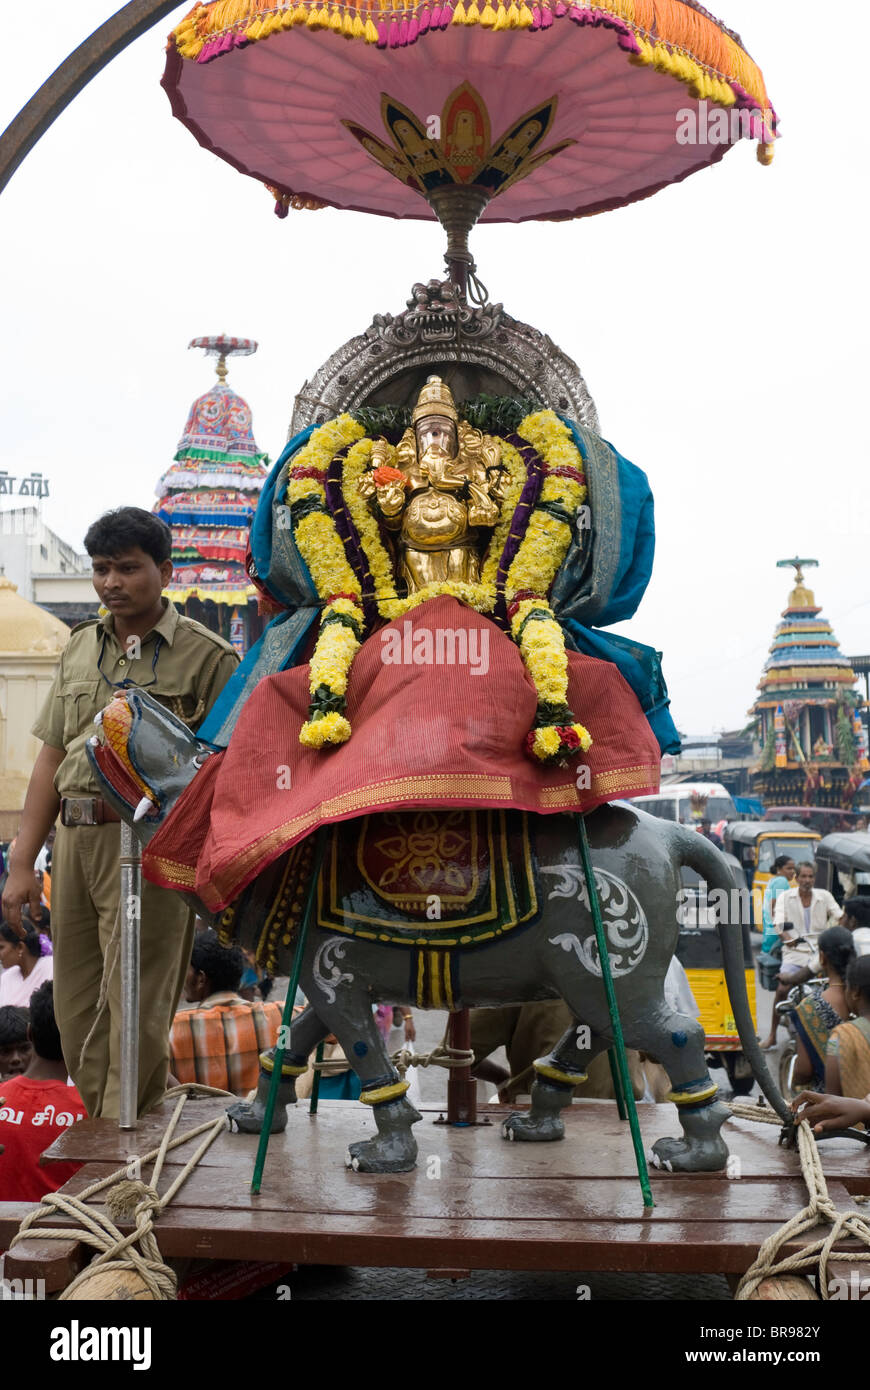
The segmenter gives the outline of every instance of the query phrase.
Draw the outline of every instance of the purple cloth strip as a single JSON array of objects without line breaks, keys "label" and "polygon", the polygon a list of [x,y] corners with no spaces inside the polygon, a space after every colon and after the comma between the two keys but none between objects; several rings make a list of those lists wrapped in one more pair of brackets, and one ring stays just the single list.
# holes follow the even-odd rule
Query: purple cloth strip
[{"label": "purple cloth strip", "polygon": [[379,619],[374,597],[374,581],[358,534],[345,504],[342,487],[344,459],[352,446],[348,445],[336,454],[329,465],[325,482],[326,502],[337,532],[344,546],[346,557],[358,580],[366,627],[370,629]]},{"label": "purple cloth strip", "polygon": [[529,519],[539,495],[544,475],[543,461],[533,446],[515,433],[506,440],[517,449],[527,469],[527,478],[511,522],[511,532],[519,529],[519,534],[509,536],[499,561],[496,577],[497,594],[494,619],[508,633],[511,627],[507,616],[504,588],[509,570],[525,535]]}]

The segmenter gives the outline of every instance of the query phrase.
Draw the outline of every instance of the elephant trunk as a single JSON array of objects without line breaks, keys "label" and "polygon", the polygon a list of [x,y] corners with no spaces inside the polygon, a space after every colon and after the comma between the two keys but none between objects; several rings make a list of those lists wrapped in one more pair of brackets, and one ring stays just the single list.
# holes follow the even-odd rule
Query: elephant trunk
[{"label": "elephant trunk", "polygon": [[[792,1111],[773,1080],[756,1036],[746,988],[742,926],[739,911],[735,922],[730,922],[731,912],[718,914],[718,927],[726,985],[742,1047],[757,1082],[767,1101],[785,1123],[793,1122]],[[711,887],[725,891],[723,901],[730,904],[734,901],[733,894],[738,887],[729,865],[717,849],[699,833],[680,829],[680,861],[702,876]]]}]

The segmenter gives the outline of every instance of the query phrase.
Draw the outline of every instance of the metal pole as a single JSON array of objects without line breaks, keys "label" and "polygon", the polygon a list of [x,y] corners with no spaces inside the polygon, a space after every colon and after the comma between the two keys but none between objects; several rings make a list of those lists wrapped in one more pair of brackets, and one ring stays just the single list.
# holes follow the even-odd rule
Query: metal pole
[{"label": "metal pole", "polygon": [[140,945],[141,905],[141,846],[131,827],[122,821],[120,846],[121,1012],[120,1082],[119,1129],[135,1129],[137,1125],[139,1080]]},{"label": "metal pole", "polygon": [[599,960],[613,1035],[613,1045],[611,1052],[615,1057],[624,1103],[627,1110],[644,1207],[652,1208],[654,1204],[625,1049],[624,1041],[610,966],[606,935],[603,924],[599,899],[589,847],[584,817],[578,814],[579,849],[598,948]]},{"label": "metal pole", "polygon": [[[447,1123],[458,1126],[475,1125],[477,1121],[477,1097],[476,1080],[472,1077],[470,1064],[462,1067],[451,1067],[448,1071],[447,1094]],[[458,1050],[470,1050],[471,1039],[470,1026],[470,1015],[468,1009],[461,1009],[449,1013],[446,1037],[447,1045]]]},{"label": "metal pole", "polygon": [[324,1051],[324,1043],[320,1042],[317,1047],[315,1057],[315,1064],[313,1072],[312,1085],[309,1108],[309,1113],[313,1115],[317,1112],[318,1106],[321,1077],[321,1065],[323,1061]]}]

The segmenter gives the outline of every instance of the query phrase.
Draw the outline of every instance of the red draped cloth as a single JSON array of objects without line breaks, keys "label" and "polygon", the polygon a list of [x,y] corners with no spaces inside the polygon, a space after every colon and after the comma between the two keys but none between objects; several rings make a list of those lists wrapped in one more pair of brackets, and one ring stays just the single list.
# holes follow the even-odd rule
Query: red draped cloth
[{"label": "red draped cloth", "polygon": [[[568,705],[594,738],[590,752],[567,768],[547,768],[525,753],[525,741],[536,714],[536,693],[516,645],[491,621],[447,596],[424,603],[369,638],[357,655],[350,674],[346,712],[354,731],[348,743],[316,751],[299,744],[299,732],[309,707],[308,664],[262,679],[247,701],[226,750],[209,758],[142,854],[145,877],[161,886],[193,890],[212,911],[222,910],[274,859],[322,824],[382,811],[443,807],[514,807],[543,814],[584,811],[613,799],[655,792],[659,787],[660,749],[635,695],[613,664],[569,652]],[[399,630],[403,655],[414,652],[419,629],[439,630],[480,629],[468,645],[479,666],[387,662],[390,629]]]}]

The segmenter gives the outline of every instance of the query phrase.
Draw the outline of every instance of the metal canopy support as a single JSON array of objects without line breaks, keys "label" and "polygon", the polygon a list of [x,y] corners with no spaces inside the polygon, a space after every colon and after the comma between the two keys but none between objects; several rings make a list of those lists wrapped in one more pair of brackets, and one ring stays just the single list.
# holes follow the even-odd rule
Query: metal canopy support
[{"label": "metal canopy support", "polygon": [[29,152],[67,106],[96,75],[136,39],[181,6],[180,0],[130,0],[76,48],[43,84],[0,136],[0,191],[4,187]]},{"label": "metal canopy support", "polygon": [[120,933],[121,1011],[120,1084],[119,1129],[136,1129],[138,1113],[139,1069],[140,961],[141,894],[142,890],[141,865],[141,846],[131,827],[122,820],[121,827],[120,879]]}]

